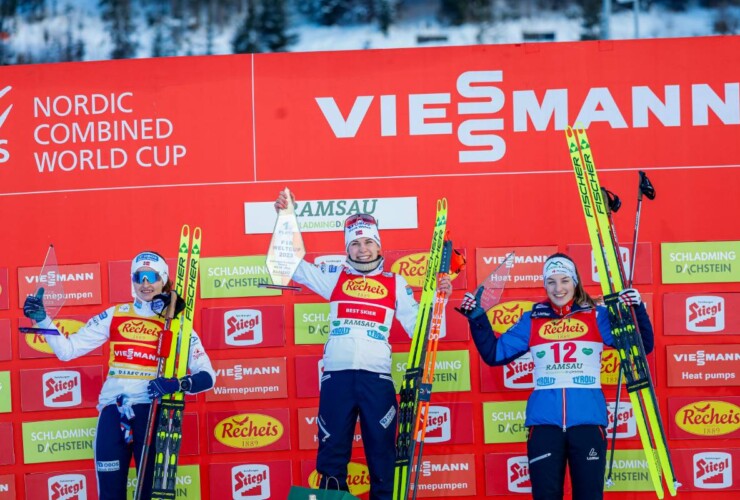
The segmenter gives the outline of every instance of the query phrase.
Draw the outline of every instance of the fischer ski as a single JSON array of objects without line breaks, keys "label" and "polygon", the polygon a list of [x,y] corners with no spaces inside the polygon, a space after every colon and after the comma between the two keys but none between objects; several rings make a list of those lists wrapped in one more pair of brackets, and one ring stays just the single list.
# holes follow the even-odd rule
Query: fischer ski
[{"label": "fischer ski", "polygon": [[664,495],[661,473],[665,475],[666,486],[672,497],[676,495],[676,489],[681,485],[676,480],[660,415],[657,400],[640,334],[637,328],[634,311],[619,300],[618,293],[625,288],[625,274],[619,252],[619,246],[610,218],[608,202],[598,180],[591,149],[585,130],[568,127],[565,132],[572,164],[574,171],[590,240],[611,325],[616,348],[626,381],[627,390],[634,412],[640,438],[648,466],[650,477],[657,496],[662,499]]},{"label": "fischer ski", "polygon": [[[159,361],[158,376],[180,379],[187,375],[197,287],[201,242],[201,229],[197,226],[192,233],[192,239],[189,225],[183,225],[178,250],[177,271],[175,279],[175,290],[178,296],[185,300],[185,308],[178,318],[170,319],[172,314],[168,313],[163,333],[160,338],[170,335],[169,345],[160,350],[164,355]],[[152,440],[155,440],[154,470],[151,500],[171,500],[176,498],[175,485],[178,457],[182,436],[182,422],[185,404],[183,391],[162,397],[162,402],[153,401],[146,433],[147,438],[142,455],[136,490],[135,499],[140,499],[143,488],[143,478],[147,467],[148,449]],[[158,424],[155,432],[152,428],[155,420]],[[170,301],[170,307],[173,311],[175,300]]]},{"label": "fischer ski", "polygon": [[[431,394],[431,384],[423,380],[430,328],[435,321],[434,316],[437,300],[437,273],[440,269],[444,253],[447,217],[447,200],[443,198],[437,201],[437,209],[431,247],[428,258],[427,265],[419,307],[407,362],[407,367],[399,393],[400,397],[394,478],[394,500],[406,500],[408,496],[411,466],[415,455],[415,446],[418,435],[418,401],[428,400]],[[451,242],[447,247],[451,254]],[[446,258],[449,263],[449,254]]]}]

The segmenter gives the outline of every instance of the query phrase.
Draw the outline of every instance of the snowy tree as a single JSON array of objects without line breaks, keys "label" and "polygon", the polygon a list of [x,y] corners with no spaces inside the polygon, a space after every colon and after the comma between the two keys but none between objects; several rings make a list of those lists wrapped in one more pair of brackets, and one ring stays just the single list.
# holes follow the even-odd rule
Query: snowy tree
[{"label": "snowy tree", "polygon": [[284,51],[296,41],[297,37],[293,34],[288,33],[288,16],[285,0],[248,0],[247,14],[244,22],[237,32],[232,42],[233,53],[248,53]]},{"label": "snowy tree", "polygon": [[234,53],[253,53],[262,51],[258,39],[258,29],[257,4],[257,0],[247,0],[247,5],[245,21],[237,31],[232,41],[232,49]]},{"label": "snowy tree", "polygon": [[600,39],[600,32],[599,28],[601,20],[602,0],[577,0],[582,9],[582,23],[583,31],[581,35],[581,40],[595,40]]},{"label": "snowy tree", "polygon": [[110,34],[113,45],[113,49],[111,53],[111,59],[122,59],[135,57],[138,43],[133,39],[133,34],[136,28],[133,20],[131,0],[100,0],[99,5],[101,9],[101,17],[108,25],[108,30]]},{"label": "snowy tree", "polygon": [[12,57],[12,50],[9,41],[11,37],[11,23],[17,8],[17,2],[14,0],[3,0],[0,3],[0,65],[10,64]]},{"label": "snowy tree", "polygon": [[284,0],[261,0],[261,11],[259,17],[258,28],[257,28],[260,40],[263,46],[272,52],[284,51],[296,41],[296,36],[288,33],[288,16]]}]

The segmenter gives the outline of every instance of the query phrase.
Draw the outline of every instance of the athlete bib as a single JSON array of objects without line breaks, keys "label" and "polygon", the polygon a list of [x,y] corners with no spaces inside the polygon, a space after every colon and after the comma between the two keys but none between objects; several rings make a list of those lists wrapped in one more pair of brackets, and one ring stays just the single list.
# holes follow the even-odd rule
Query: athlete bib
[{"label": "athlete bib", "polygon": [[114,377],[142,379],[143,378],[154,378],[156,374],[158,361],[156,354],[159,336],[163,328],[164,321],[159,318],[145,317],[138,315],[130,304],[124,304],[116,307],[110,329],[110,343],[109,376]]},{"label": "athlete bib", "polygon": [[391,273],[382,273],[371,277],[346,273],[342,273],[330,297],[330,311],[331,325],[330,336],[351,336],[387,342],[394,315],[396,298],[395,293],[395,276]]},{"label": "athlete bib", "polygon": [[555,319],[547,318],[533,319],[530,341],[530,350],[534,364],[534,378],[535,390],[557,388],[600,388],[601,356],[603,348],[603,341],[597,327],[595,310],[581,312],[571,317]]}]

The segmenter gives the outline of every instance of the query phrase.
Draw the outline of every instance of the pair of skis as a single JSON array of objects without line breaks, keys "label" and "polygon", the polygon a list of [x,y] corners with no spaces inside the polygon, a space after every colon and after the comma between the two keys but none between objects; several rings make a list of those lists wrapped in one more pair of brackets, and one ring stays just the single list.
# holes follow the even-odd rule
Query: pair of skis
[{"label": "pair of skis", "polygon": [[[164,330],[160,337],[160,357],[158,365],[157,376],[180,379],[187,375],[198,278],[201,242],[201,229],[197,226],[193,231],[191,241],[190,226],[184,225],[181,231],[175,281],[175,292],[185,300],[185,309],[178,318],[172,318],[175,305],[175,296],[171,299]],[[168,500],[175,499],[175,489],[178,458],[182,435],[182,424],[185,404],[184,393],[178,392],[163,397],[161,401],[157,400],[152,401],[138,474],[135,499],[139,500],[143,492],[143,479],[147,470],[149,450],[153,440],[155,444],[154,469],[151,500]],[[169,337],[168,347],[161,347],[167,336],[172,336],[175,331],[176,338]],[[153,428],[157,421],[156,432]]]},{"label": "pair of skis", "polygon": [[411,472],[416,470],[416,476],[413,482],[415,495],[431,396],[436,352],[444,310],[445,300],[444,294],[437,290],[438,272],[444,275],[449,273],[452,254],[452,243],[447,237],[446,225],[447,221],[447,200],[443,198],[437,201],[435,224],[415,327],[408,356],[406,372],[401,383],[394,478],[394,500],[406,500],[411,486]]},{"label": "pair of skis", "polygon": [[626,281],[615,231],[611,223],[609,201],[598,180],[591,149],[585,130],[568,127],[565,132],[572,164],[574,171],[594,256],[618,354],[625,378],[627,391],[633,408],[640,438],[646,459],[652,484],[658,498],[665,498],[661,474],[665,475],[666,486],[672,497],[680,485],[676,480],[672,463],[644,348],[633,310],[619,300],[618,293],[624,289]]}]

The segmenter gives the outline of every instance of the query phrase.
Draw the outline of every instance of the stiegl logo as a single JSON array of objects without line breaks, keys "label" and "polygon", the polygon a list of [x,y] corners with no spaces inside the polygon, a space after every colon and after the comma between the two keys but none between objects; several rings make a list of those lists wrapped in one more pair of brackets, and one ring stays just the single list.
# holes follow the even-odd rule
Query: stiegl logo
[{"label": "stiegl logo", "polygon": [[44,406],[53,408],[72,407],[80,404],[82,400],[81,391],[81,379],[79,371],[57,371],[45,373],[42,377],[43,397]]},{"label": "stiegl logo", "polygon": [[732,465],[732,457],[729,453],[714,451],[710,452],[695,453],[693,457],[693,468],[694,486],[698,488],[709,489],[722,489],[731,487],[733,474]]},{"label": "stiegl logo", "polygon": [[[1,146],[8,144],[8,140],[0,137],[0,164],[5,163],[10,159],[10,154],[9,150]],[[7,118],[14,104],[10,104],[2,113],[0,116],[0,129],[1,129]],[[11,90],[12,90],[12,86],[9,85],[0,90],[0,99],[4,96]]]},{"label": "stiegl logo", "polygon": [[611,435],[616,423],[616,434],[617,438],[625,438],[637,435],[637,431],[636,422],[634,416],[634,411],[630,402],[621,401],[615,415],[616,402],[612,402],[608,403],[608,425],[606,430],[607,434]]},{"label": "stiegl logo", "polygon": [[713,296],[694,296],[686,298],[686,327],[688,331],[704,333],[717,332],[724,330],[725,326],[725,306],[723,297]]},{"label": "stiegl logo", "polygon": [[84,475],[78,474],[65,474],[63,475],[53,476],[48,479],[48,496],[49,500],[87,500],[86,485],[86,479]]},{"label": "stiegl logo", "polygon": [[261,344],[263,340],[262,315],[261,311],[252,309],[239,309],[227,311],[224,316],[224,327],[225,343],[232,346],[241,347]]},{"label": "stiegl logo", "polygon": [[508,491],[515,493],[531,493],[531,485],[529,473],[529,464],[527,456],[516,456],[508,459],[507,462],[507,475]]},{"label": "stiegl logo", "polygon": [[444,406],[430,406],[427,418],[427,425],[425,437],[425,442],[431,443],[448,442],[451,438],[451,412],[449,408]]},{"label": "stiegl logo", "polygon": [[534,362],[530,351],[503,367],[503,381],[505,387],[513,389],[519,389],[534,388],[533,374],[534,370]]},{"label": "stiegl logo", "polygon": [[231,471],[232,498],[236,500],[264,500],[271,498],[270,487],[270,472],[268,466],[261,464],[246,464],[233,467]]}]

